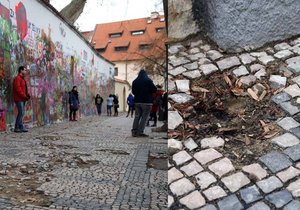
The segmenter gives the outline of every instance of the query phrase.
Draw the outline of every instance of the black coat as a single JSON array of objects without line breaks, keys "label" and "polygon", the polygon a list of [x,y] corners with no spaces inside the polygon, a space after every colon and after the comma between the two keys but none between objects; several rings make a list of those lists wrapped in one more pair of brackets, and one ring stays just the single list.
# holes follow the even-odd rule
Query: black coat
[{"label": "black coat", "polygon": [[157,89],[152,80],[149,78],[144,70],[141,70],[139,73],[137,78],[133,81],[132,86],[132,92],[134,95],[134,102],[137,103],[153,103],[153,96],[152,98],[153,93],[155,93]]}]

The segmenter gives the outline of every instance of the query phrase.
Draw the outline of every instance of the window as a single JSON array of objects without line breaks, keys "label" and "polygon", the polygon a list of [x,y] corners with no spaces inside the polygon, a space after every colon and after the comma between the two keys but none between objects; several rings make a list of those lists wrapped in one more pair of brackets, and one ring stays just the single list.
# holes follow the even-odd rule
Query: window
[{"label": "window", "polygon": [[133,31],[132,30],[131,35],[135,36],[136,35],[141,35],[145,33],[145,30],[140,30],[138,31]]},{"label": "window", "polygon": [[115,72],[115,76],[118,76],[118,67],[116,67],[114,68]]},{"label": "window", "polygon": [[160,22],[164,22],[165,20],[165,18],[160,18]]},{"label": "window", "polygon": [[96,50],[100,53],[104,53],[106,49],[107,48],[100,48]]},{"label": "window", "polygon": [[111,38],[115,38],[123,36],[122,35],[122,33],[111,33],[113,34],[109,34],[110,39]]},{"label": "window", "polygon": [[156,32],[158,33],[166,29],[163,27],[159,28],[156,28]]},{"label": "window", "polygon": [[151,47],[151,45],[149,44],[140,44],[139,47],[140,50],[144,50],[152,48]]},{"label": "window", "polygon": [[126,51],[128,50],[128,46],[118,46],[120,47],[115,47],[115,51],[119,52]]}]

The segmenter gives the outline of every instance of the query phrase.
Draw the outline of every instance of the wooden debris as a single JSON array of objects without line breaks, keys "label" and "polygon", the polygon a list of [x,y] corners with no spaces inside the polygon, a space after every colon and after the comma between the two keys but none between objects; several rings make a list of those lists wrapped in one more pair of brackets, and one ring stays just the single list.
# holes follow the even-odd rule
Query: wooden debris
[{"label": "wooden debris", "polygon": [[232,87],[232,83],[230,79],[226,73],[223,73],[223,75],[225,82],[230,86],[228,87]]},{"label": "wooden debris", "polygon": [[250,88],[248,88],[247,91],[248,93],[254,100],[259,101],[259,99],[256,93]]}]

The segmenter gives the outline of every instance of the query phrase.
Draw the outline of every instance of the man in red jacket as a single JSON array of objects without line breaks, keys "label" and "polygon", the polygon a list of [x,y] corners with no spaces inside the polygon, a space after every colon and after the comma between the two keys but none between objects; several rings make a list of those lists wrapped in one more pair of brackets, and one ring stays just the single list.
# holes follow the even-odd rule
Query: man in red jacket
[{"label": "man in red jacket", "polygon": [[18,69],[18,75],[14,78],[13,83],[13,97],[17,107],[18,113],[15,124],[15,127],[14,132],[19,132],[17,133],[24,132],[28,132],[28,130],[24,129],[23,120],[23,119],[25,112],[25,102],[29,100],[30,99],[30,95],[29,95],[27,86],[26,82],[24,78],[25,75],[27,70],[24,66],[20,66]]}]

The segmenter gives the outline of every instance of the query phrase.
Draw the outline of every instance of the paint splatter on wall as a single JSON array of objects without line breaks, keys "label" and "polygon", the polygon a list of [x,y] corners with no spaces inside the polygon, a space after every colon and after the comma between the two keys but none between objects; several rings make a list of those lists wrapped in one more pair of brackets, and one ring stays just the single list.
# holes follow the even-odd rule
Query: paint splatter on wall
[{"label": "paint splatter on wall", "polygon": [[[28,17],[27,2],[31,7],[34,1],[8,1],[9,5],[4,5],[1,0],[0,5],[0,131],[3,131],[13,126],[16,113],[16,109],[14,105],[12,93],[12,80],[16,76],[18,66],[23,65],[27,66],[29,70],[29,74],[26,78],[28,85],[28,89],[31,95],[31,99],[26,105],[26,110],[24,121],[27,126],[37,126],[62,121],[68,118],[68,91],[70,91],[73,85],[77,85],[81,102],[81,115],[89,115],[95,113],[94,97],[97,93],[101,94],[103,98],[114,92],[113,75],[110,71],[113,67],[112,64],[99,57],[81,40],[87,46],[86,49],[77,50],[68,43],[62,41],[55,36],[53,32],[54,28],[58,30],[61,37],[68,39],[68,36],[78,37],[75,32],[67,28],[67,25],[57,18],[57,23],[51,23],[39,24]],[[40,3],[36,0],[35,4],[40,7]],[[52,12],[47,12],[51,15],[55,17]],[[74,46],[79,43],[73,43]]]}]

